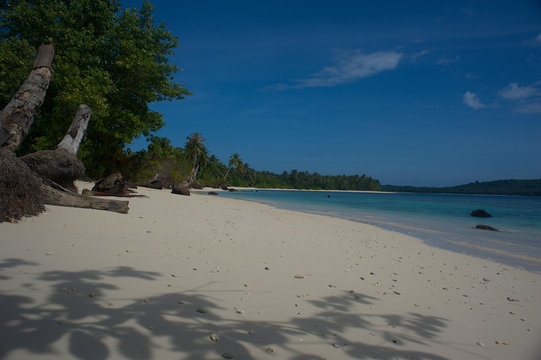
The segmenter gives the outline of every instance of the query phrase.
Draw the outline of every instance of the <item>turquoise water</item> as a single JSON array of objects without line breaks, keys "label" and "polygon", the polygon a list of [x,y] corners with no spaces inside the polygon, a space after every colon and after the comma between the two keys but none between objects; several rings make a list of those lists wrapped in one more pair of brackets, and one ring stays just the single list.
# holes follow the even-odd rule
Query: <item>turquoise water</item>
[{"label": "turquoise water", "polygon": [[[370,193],[348,192],[259,190],[221,193],[221,196],[260,202],[281,208],[312,213],[322,214],[367,223],[420,238],[430,245],[489,259],[541,273],[541,197],[486,196],[480,195],[425,194],[403,193]],[[475,218],[470,216],[471,210],[483,209],[492,214],[492,218]],[[500,231],[496,232],[474,229],[477,224],[490,225]]]}]

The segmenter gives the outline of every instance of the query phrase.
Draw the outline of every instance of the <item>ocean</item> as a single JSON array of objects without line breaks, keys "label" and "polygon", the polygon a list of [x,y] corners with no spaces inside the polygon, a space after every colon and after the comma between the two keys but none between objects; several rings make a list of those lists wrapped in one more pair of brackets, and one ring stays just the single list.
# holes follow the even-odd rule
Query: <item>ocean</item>
[{"label": "ocean", "polygon": [[[435,194],[313,191],[281,190],[248,190],[246,191],[220,193],[221,196],[265,203],[279,208],[331,216],[371,224],[390,230],[414,236],[433,246],[478,257],[487,258],[535,272],[541,272],[541,197],[533,197]],[[476,218],[470,216],[471,210],[484,209],[493,216],[489,218]],[[499,231],[480,230],[474,227],[479,224],[492,226]]]}]

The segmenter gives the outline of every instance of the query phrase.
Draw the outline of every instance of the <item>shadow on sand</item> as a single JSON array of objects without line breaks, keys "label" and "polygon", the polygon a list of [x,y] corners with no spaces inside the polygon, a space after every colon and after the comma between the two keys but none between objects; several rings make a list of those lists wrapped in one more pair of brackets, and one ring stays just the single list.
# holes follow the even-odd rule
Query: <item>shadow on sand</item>
[{"label": "shadow on sand", "polygon": [[[446,359],[436,354],[403,349],[407,343],[432,342],[447,324],[445,319],[413,313],[405,315],[378,315],[358,313],[353,307],[375,304],[376,298],[357,293],[347,293],[307,301],[318,310],[310,317],[292,318],[288,321],[258,321],[218,316],[224,309],[213,300],[199,292],[173,292],[146,299],[125,299],[121,305],[109,303],[104,293],[117,288],[110,283],[112,278],[123,277],[151,281],[163,279],[163,274],[141,271],[128,267],[120,267],[109,270],[67,271],[51,271],[35,274],[33,279],[50,287],[44,303],[38,303],[30,297],[0,292],[0,359],[17,350],[25,350],[38,356],[57,352],[54,343],[62,339],[67,342],[69,354],[64,357],[80,359],[109,359],[115,353],[126,358],[144,360],[158,358],[158,351],[171,351],[178,359],[219,359],[223,353],[233,353],[236,359],[254,359],[254,347],[263,353],[265,348],[272,347],[276,352],[268,354],[269,358],[308,359],[325,359],[308,343],[301,347],[291,338],[304,336],[318,339],[317,344],[336,348],[336,358],[419,359]],[[384,345],[369,344],[362,339],[352,342],[341,336],[349,329],[359,329],[377,334]],[[7,280],[16,268],[36,265],[20,259],[8,259],[0,264],[0,280]],[[403,330],[382,330],[375,324],[384,322],[395,325]],[[212,334],[219,334],[220,341],[215,343],[208,338]],[[32,287],[31,281],[20,286]]]}]

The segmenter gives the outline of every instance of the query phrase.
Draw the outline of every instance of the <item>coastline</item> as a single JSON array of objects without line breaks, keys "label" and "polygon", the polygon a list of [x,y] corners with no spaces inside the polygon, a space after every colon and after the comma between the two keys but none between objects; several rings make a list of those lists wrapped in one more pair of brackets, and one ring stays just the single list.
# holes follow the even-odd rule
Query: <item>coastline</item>
[{"label": "coastline", "polygon": [[[424,193],[420,192],[380,191],[358,190],[344,190],[322,189],[315,189],[271,188],[246,187],[238,186],[231,186],[231,188],[234,188],[240,191],[263,191],[267,190],[276,191],[306,191],[329,192],[362,193],[389,194],[423,194],[440,195],[463,196],[509,197],[529,197],[538,198],[541,196],[535,195],[515,195],[495,194],[473,193],[460,193],[444,192]],[[215,188],[206,188],[204,189],[195,190],[195,191],[204,192],[212,191],[221,192],[228,191],[224,190]]]},{"label": "coastline", "polygon": [[[428,245],[495,261],[541,274],[541,248],[537,245],[540,233],[531,228],[535,224],[541,225],[533,212],[518,213],[514,208],[524,206],[524,210],[532,206],[532,202],[525,204],[513,204],[508,201],[524,197],[509,197],[502,203],[494,203],[501,197],[472,195],[396,193],[374,193],[350,192],[348,196],[363,195],[367,198],[339,198],[337,202],[332,199],[323,201],[315,195],[320,191],[312,191],[294,192],[296,197],[288,197],[288,191],[282,191],[278,197],[271,196],[273,192],[255,191],[241,191],[232,193],[222,192],[224,197],[242,199],[271,205],[283,209],[318,214],[366,223],[391,231],[395,231],[421,239]],[[475,206],[489,209],[496,213],[494,219],[478,219],[466,216]],[[496,232],[479,231],[475,226],[484,220],[496,228]],[[438,201],[457,205],[446,208],[436,205]],[[429,213],[423,210],[429,208],[436,210]],[[348,192],[339,192],[337,196],[344,196]],[[413,204],[427,204],[422,207],[417,207]],[[464,201],[459,200],[462,196]]]},{"label": "coastline", "polygon": [[[271,188],[264,188],[250,187],[234,186],[229,187],[236,189],[239,191],[267,191],[265,190],[274,191],[306,191],[329,192],[336,192],[367,193],[375,193],[390,194],[395,192],[376,191],[360,190],[336,190],[318,189],[314,190],[308,189],[303,189]],[[198,192],[206,192],[210,191],[223,192],[227,192],[228,190],[219,189],[213,188],[206,188],[202,189],[191,189]]]},{"label": "coastline", "polygon": [[170,190],[137,189],[149,198],[130,198],[130,213],[123,215],[101,211],[47,206],[47,213],[14,224],[0,223],[2,254],[0,258],[0,272],[2,301],[0,358],[7,359],[100,358],[117,359],[216,359],[227,353],[238,359],[269,358],[293,359],[407,358],[424,359],[536,359],[541,353],[538,343],[541,331],[541,275],[490,261],[431,247],[416,238],[358,222],[314,214],[278,209],[259,203],[199,194],[187,197],[170,194]]}]

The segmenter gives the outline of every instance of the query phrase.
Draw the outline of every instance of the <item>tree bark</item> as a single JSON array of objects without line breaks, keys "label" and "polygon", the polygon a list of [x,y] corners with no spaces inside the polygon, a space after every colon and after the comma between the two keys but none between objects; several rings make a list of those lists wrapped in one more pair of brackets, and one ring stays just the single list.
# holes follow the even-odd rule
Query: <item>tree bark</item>
[{"label": "tree bark", "polygon": [[70,128],[63,139],[57,146],[55,150],[44,150],[28,154],[20,158],[23,161],[29,166],[31,170],[44,177],[55,182],[73,192],[77,191],[74,181],[84,175],[85,169],[84,165],[77,157],[77,152],[86,131],[91,114],[91,109],[86,105],[80,105]]},{"label": "tree bark", "polygon": [[184,183],[188,184],[189,187],[192,187],[193,183],[194,185],[196,181],[196,176],[199,169],[199,165],[195,165],[192,169],[190,174],[186,180],[185,179]]},{"label": "tree bark", "polygon": [[92,112],[90,108],[87,105],[81,104],[78,109],[74,119],[68,131],[62,141],[57,145],[57,149],[64,149],[73,154],[77,154],[80,145],[85,135]]},{"label": "tree bark", "polygon": [[11,100],[0,113],[0,145],[8,150],[13,151],[19,146],[29,131],[35,116],[43,103],[53,73],[51,65],[54,55],[54,49],[52,45],[41,45],[33,68],[28,77]]},{"label": "tree bark", "polygon": [[71,207],[97,209],[98,210],[106,210],[114,212],[126,214],[129,210],[129,202],[127,201],[102,199],[93,197],[80,195],[72,192],[49,180],[42,178],[41,189],[43,193],[43,199],[45,204]]}]

